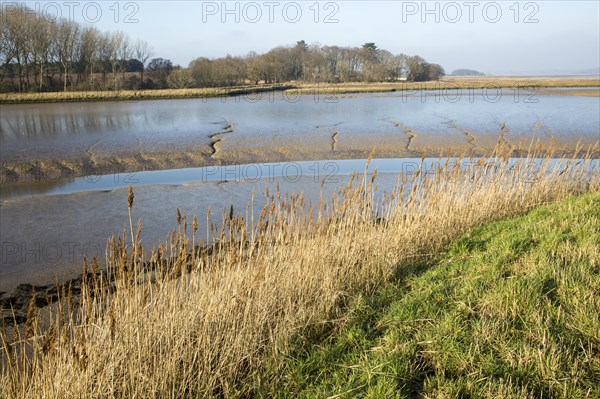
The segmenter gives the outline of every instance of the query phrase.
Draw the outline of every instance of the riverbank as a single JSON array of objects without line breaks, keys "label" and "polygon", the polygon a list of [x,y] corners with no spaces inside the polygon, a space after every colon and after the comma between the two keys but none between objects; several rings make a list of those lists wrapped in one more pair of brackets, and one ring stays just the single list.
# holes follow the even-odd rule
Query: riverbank
[{"label": "riverbank", "polygon": [[[463,96],[483,96],[497,97],[497,89],[508,89],[506,94],[517,93],[523,96],[536,94],[540,89],[557,88],[600,87],[600,78],[550,78],[528,77],[445,77],[437,81],[417,82],[360,83],[318,84],[314,85],[308,84],[301,84],[296,88],[287,90],[288,95],[294,95],[305,94],[309,95],[324,94],[336,95],[369,93],[408,92],[407,95],[418,95],[419,91],[438,90],[448,90],[447,96],[456,96],[458,91],[462,91]],[[591,90],[587,93],[596,93]]]},{"label": "riverbank", "polygon": [[266,374],[258,396],[271,397],[540,397],[567,398],[600,397],[600,387],[597,380],[600,363],[600,280],[598,272],[600,267],[600,193],[567,198],[556,204],[541,206],[522,216],[475,228],[452,243],[446,250],[399,273],[395,280],[372,294],[354,296],[335,334],[297,342],[292,352],[284,361],[283,374]]},{"label": "riverbank", "polygon": [[[267,202],[261,211],[251,209],[223,213],[221,224],[207,226],[217,250],[201,250],[207,247],[197,240],[198,220],[178,212],[174,232],[154,251],[141,251],[141,225],[135,230],[132,216],[139,205],[133,192],[121,200],[130,213],[126,233],[110,241],[106,267],[115,279],[104,279],[93,273],[84,279],[79,299],[64,292],[49,316],[39,317],[33,302],[29,307],[25,326],[1,330],[0,396],[19,398],[34,397],[61,398],[67,395],[82,397],[137,397],[152,392],[158,397],[205,397],[260,396],[260,392],[282,392],[287,387],[301,395],[288,378],[289,362],[296,358],[298,345],[331,336],[345,327],[357,295],[370,296],[444,252],[452,242],[481,225],[523,214],[539,206],[569,199],[572,195],[589,192],[586,200],[595,210],[600,181],[586,172],[585,162],[573,161],[567,170],[540,168],[525,159],[516,165],[508,165],[500,148],[493,158],[472,164],[465,170],[446,163],[431,174],[414,173],[382,197],[376,197],[377,176],[359,175],[330,199],[326,197],[317,205],[305,203],[303,195],[266,190]],[[558,263],[590,251],[589,230],[595,230],[588,207],[576,214],[577,203],[567,203],[564,209],[586,228],[580,233],[570,228],[571,218],[555,220],[565,234],[564,248],[546,242],[538,248],[561,248],[568,252],[555,253]],[[507,275],[499,275],[510,284],[527,271],[513,254],[524,255],[537,244],[528,240],[528,232],[508,227],[515,238],[500,241],[508,245],[496,260],[505,263]],[[543,220],[558,213],[551,209],[531,220],[536,233],[548,232]],[[491,316],[505,305],[501,298],[488,298],[495,306],[485,308]],[[481,249],[484,238],[473,232],[477,245],[457,243],[453,246]],[[459,283],[445,274],[439,277],[443,284]],[[144,266],[149,259],[158,266],[149,272]],[[584,237],[585,252],[578,252],[579,237]],[[551,299],[553,290],[551,284],[544,295]],[[446,301],[443,289],[434,297]],[[516,312],[515,323],[527,315]],[[91,270],[89,262],[83,276]]]},{"label": "riverbank", "polygon": [[[62,92],[40,93],[0,93],[0,104],[72,102],[115,101],[132,101],[165,99],[207,98],[241,96],[255,96],[260,93],[283,91],[286,96],[292,97],[303,94],[310,95],[326,94],[335,95],[366,93],[385,93],[401,91],[408,92],[426,90],[460,90],[471,91],[471,95],[481,95],[481,90],[510,89],[523,91],[522,95],[531,94],[536,90],[543,88],[557,88],[600,87],[600,78],[549,78],[527,77],[445,77],[438,81],[418,82],[407,82],[403,81],[380,83],[323,83],[313,84],[293,82],[275,85],[246,86],[238,87],[147,90],[137,90]],[[586,93],[594,95],[595,91],[591,90]]]},{"label": "riverbank", "polygon": [[242,96],[256,96],[257,94],[278,91],[283,91],[296,87],[292,85],[263,85],[259,86],[228,87],[218,88],[200,88],[178,89],[146,90],[89,91],[55,92],[29,93],[0,93],[0,104],[52,103],[61,102],[84,102],[107,101],[131,101],[177,99],[198,98],[212,98]]}]

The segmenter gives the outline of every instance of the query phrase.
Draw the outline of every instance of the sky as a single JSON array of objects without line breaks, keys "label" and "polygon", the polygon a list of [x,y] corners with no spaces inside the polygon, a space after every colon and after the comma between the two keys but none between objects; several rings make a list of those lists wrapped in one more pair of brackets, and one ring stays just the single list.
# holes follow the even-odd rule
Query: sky
[{"label": "sky", "polygon": [[448,72],[460,68],[475,69],[489,74],[524,73],[568,73],[598,68],[600,64],[600,1],[469,1],[292,1],[281,0],[251,1],[114,1],[32,1],[20,2],[49,15],[60,15],[103,30],[123,31],[133,39],[142,38],[151,44],[155,57],[167,58],[182,66],[199,57],[215,58],[227,55],[245,55],[251,51],[262,53],[274,47],[293,45],[299,40],[324,45],[359,46],[369,41],[396,54],[420,55],[428,61],[441,64]]}]

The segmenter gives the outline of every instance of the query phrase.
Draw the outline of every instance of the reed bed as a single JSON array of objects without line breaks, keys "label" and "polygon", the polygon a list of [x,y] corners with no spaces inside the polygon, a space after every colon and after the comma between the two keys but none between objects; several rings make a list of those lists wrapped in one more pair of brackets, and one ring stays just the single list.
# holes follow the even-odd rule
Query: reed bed
[{"label": "reed bed", "polygon": [[56,102],[111,101],[134,101],[156,99],[208,98],[247,95],[256,95],[260,93],[288,89],[294,86],[286,85],[263,85],[261,86],[221,87],[217,88],[199,88],[177,89],[143,90],[85,91],[26,93],[6,93],[0,94],[0,104],[5,103],[33,103]]},{"label": "reed bed", "polygon": [[[399,81],[395,82],[374,82],[370,83],[362,82],[340,83],[305,83],[293,82],[271,85],[258,85],[231,87],[143,90],[114,90],[26,93],[0,93],[0,104],[105,101],[134,101],[156,99],[208,98],[247,95],[256,95],[260,93],[274,91],[284,91],[287,96],[303,95],[379,93],[402,91],[437,90],[464,90],[468,92],[476,90],[473,94],[495,95],[494,90],[503,88],[524,91],[523,95],[534,94],[532,90],[540,88],[579,87],[600,87],[600,79],[592,78],[576,78],[494,77],[455,77],[447,76],[438,81],[416,82]],[[595,91],[589,90],[585,95],[594,95]],[[490,90],[490,93],[479,91],[480,90]]]},{"label": "reed bed", "polygon": [[307,204],[302,195],[287,195],[276,188],[266,190],[267,205],[257,210],[251,202],[243,213],[224,212],[221,225],[209,224],[206,243],[198,240],[198,221],[177,213],[177,224],[171,235],[151,253],[141,251],[141,224],[134,225],[135,203],[133,190],[129,191],[130,229],[107,243],[107,264],[101,269],[95,260],[84,262],[82,292],[78,297],[62,291],[60,300],[40,313],[32,303],[25,325],[4,326],[1,333],[0,368],[0,398],[154,398],[251,397],[258,391],[265,366],[275,376],[293,341],[334,331],[342,324],[344,311],[352,294],[372,292],[394,278],[398,271],[443,249],[451,240],[476,225],[522,213],[537,205],[554,202],[574,193],[600,190],[597,172],[589,173],[598,145],[579,160],[563,160],[559,168],[549,155],[540,162],[535,149],[518,162],[509,162],[508,153],[499,148],[488,157],[461,164],[446,159],[433,171],[424,164],[412,175],[399,176],[397,187],[388,193],[377,193],[377,173],[357,174],[331,198],[322,198],[319,204]]}]

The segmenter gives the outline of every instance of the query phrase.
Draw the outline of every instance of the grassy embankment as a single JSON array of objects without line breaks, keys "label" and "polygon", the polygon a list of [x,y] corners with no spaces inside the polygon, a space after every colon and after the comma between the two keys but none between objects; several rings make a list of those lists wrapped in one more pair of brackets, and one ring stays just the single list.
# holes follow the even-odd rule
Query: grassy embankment
[{"label": "grassy embankment", "polygon": [[325,338],[297,342],[296,350],[288,355],[283,376],[279,371],[261,392],[270,397],[360,397],[383,398],[437,397],[568,398],[600,398],[600,221],[600,192],[567,198],[556,204],[539,207],[523,216],[475,228],[452,243],[444,253],[400,271],[395,279],[371,295],[354,296],[340,331]]},{"label": "grassy embankment", "polygon": [[[285,96],[295,96],[299,94],[329,94],[336,95],[349,94],[448,89],[475,90],[486,89],[490,90],[489,96],[496,96],[493,90],[502,88],[523,90],[523,95],[534,94],[533,89],[565,87],[600,87],[600,79],[568,78],[486,77],[446,77],[439,81],[423,82],[352,83],[343,83],[339,84],[325,83],[313,84],[299,83],[292,83],[277,85],[248,86],[228,88],[187,89],[141,90],[97,91],[85,91],[38,93],[6,93],[0,94],[0,104],[26,103],[67,102],[98,101],[135,101],[147,99],[166,99],[205,98],[242,95],[255,96],[260,93],[274,91],[285,91]],[[580,95],[597,96],[596,91],[589,90]],[[481,93],[476,90],[475,95]]]},{"label": "grassy embankment", "polygon": [[[375,194],[377,177],[360,174],[334,197],[311,207],[299,196],[288,197],[277,191],[265,192],[269,203],[259,211],[250,204],[243,215],[225,213],[222,225],[209,227],[210,246],[196,240],[197,224],[179,215],[174,233],[152,254],[142,252],[138,227],[109,242],[106,271],[100,272],[94,261],[86,266],[81,297],[63,293],[60,301],[40,316],[32,302],[25,326],[6,326],[0,334],[0,397],[21,398],[167,398],[228,397],[311,392],[316,396],[347,391],[382,392],[395,388],[442,395],[443,391],[539,392],[557,395],[585,394],[597,369],[597,251],[597,204],[600,180],[588,174],[586,162],[573,161],[558,169],[524,160],[512,166],[503,160],[507,153],[500,149],[489,158],[460,166],[444,161],[436,168],[401,177],[398,187],[380,199]],[[467,234],[472,228],[520,214],[541,205],[559,201],[581,192],[596,193],[536,211],[523,219],[496,224]],[[136,217],[133,192],[129,200],[130,221]],[[447,255],[437,255],[460,236]],[[314,377],[313,387],[301,381]],[[328,336],[321,348],[313,344]]]}]

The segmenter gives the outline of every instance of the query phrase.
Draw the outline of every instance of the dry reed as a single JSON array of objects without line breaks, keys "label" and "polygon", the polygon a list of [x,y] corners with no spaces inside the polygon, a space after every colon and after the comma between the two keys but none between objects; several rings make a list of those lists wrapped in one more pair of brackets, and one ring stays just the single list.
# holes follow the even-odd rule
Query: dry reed
[{"label": "dry reed", "polygon": [[459,77],[447,76],[438,81],[412,82],[405,81],[364,83],[364,82],[303,84],[285,91],[290,95],[307,94],[329,94],[333,95],[338,94],[380,93],[402,91],[415,92],[421,90],[435,90],[450,91],[439,95],[456,95],[456,90],[463,91],[463,95],[487,95],[499,89],[507,89],[506,93],[514,94],[521,90],[523,95],[535,95],[539,90],[543,94],[554,92],[540,89],[545,88],[587,88],[600,86],[600,78],[579,78],[575,77],[565,78],[507,77],[497,76],[475,77]]},{"label": "dry reed", "polygon": [[273,91],[284,90],[294,87],[290,85],[262,85],[260,86],[249,86],[202,88],[174,89],[146,90],[118,90],[55,92],[25,93],[0,93],[0,104],[23,103],[77,102],[92,101],[133,101],[157,99],[208,98],[247,95],[261,99],[260,93]]}]

